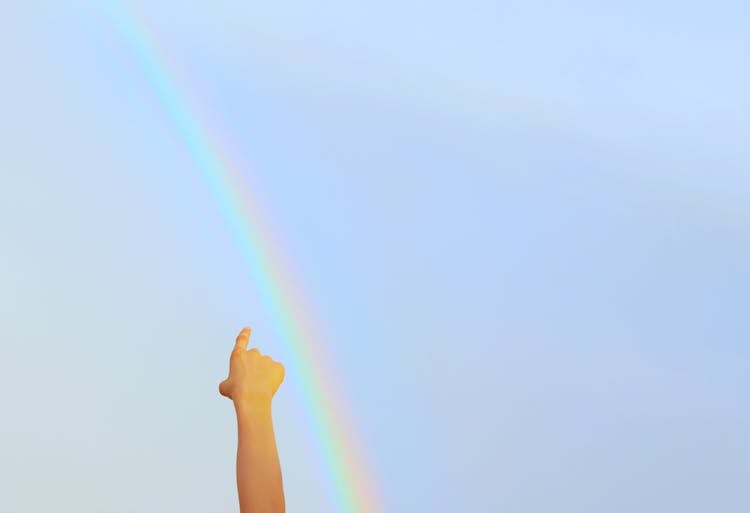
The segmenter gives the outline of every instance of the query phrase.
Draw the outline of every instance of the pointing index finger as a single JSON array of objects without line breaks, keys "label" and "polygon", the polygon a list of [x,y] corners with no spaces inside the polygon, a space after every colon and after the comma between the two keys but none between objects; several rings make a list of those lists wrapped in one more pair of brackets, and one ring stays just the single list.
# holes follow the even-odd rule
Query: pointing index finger
[{"label": "pointing index finger", "polygon": [[237,336],[234,349],[237,350],[246,350],[248,345],[249,339],[252,330],[248,327],[244,327],[241,331]]}]

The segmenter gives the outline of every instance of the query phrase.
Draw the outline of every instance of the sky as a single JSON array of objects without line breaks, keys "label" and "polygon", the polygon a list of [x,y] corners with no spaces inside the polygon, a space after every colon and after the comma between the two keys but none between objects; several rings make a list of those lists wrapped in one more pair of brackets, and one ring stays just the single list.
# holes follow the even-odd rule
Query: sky
[{"label": "sky", "polygon": [[[310,314],[325,332],[319,348],[340,391],[384,513],[480,511],[509,513],[744,512],[750,510],[750,316],[750,149],[750,75],[746,63],[750,9],[742,2],[446,2],[190,2],[125,0],[125,7],[152,38],[176,87],[203,128],[217,137],[274,232]],[[278,331],[229,226],[177,127],[118,25],[110,1],[30,1],[4,4],[0,25],[0,511],[111,513],[238,511],[234,472],[236,427],[232,405],[218,394],[234,338],[243,325],[253,326],[252,343],[283,362],[290,349]],[[288,512],[335,512],[299,376],[290,371],[274,400],[274,418]]]}]

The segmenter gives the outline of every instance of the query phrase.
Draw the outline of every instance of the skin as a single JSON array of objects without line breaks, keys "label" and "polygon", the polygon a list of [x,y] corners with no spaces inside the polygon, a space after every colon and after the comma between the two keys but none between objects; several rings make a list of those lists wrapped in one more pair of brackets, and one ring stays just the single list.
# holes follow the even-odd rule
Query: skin
[{"label": "skin", "polygon": [[251,329],[246,327],[237,336],[235,345],[230,357],[230,368],[228,378],[220,383],[219,390],[222,395],[232,400],[234,404],[238,422],[237,483],[241,513],[285,513],[285,503],[281,471],[273,427],[271,409],[272,398],[283,380],[285,371],[283,365],[260,353],[257,348],[247,350]]}]

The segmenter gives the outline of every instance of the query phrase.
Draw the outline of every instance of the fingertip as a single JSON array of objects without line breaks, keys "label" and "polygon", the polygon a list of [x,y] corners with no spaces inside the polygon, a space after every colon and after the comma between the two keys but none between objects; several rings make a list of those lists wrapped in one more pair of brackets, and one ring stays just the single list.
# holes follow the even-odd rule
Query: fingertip
[{"label": "fingertip", "polygon": [[247,348],[248,342],[252,331],[250,327],[244,327],[237,336],[236,339],[235,346],[236,348],[245,349]]}]

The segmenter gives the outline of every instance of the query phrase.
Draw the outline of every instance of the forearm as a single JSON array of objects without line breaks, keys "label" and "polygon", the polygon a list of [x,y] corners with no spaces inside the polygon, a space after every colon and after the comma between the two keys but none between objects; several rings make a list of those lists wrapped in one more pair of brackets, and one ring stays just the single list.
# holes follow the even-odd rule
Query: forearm
[{"label": "forearm", "polygon": [[285,505],[281,472],[273,427],[270,401],[239,401],[235,403],[238,425],[237,474],[237,481],[240,509],[240,513],[285,513]]}]

